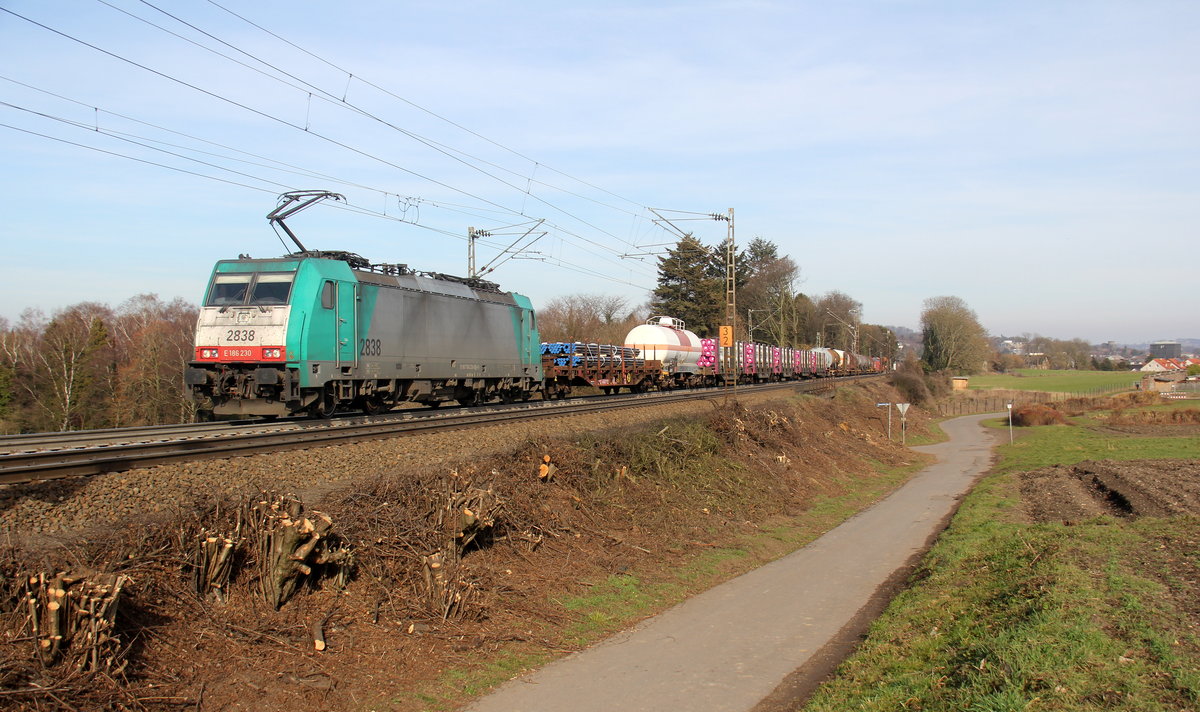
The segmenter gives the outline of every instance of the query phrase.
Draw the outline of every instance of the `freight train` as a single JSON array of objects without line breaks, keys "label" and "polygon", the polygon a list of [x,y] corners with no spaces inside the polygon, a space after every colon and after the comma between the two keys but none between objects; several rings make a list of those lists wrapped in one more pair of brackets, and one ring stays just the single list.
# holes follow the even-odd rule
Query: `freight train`
[{"label": "freight train", "polygon": [[184,381],[201,420],[219,416],[280,416],[304,413],[324,418],[345,407],[376,414],[406,402],[436,406],[453,400],[465,405],[566,396],[575,386],[590,385],[608,392],[718,385],[735,376],[742,383],[880,371],[881,361],[832,349],[799,350],[746,342],[724,349],[690,331],[679,321],[663,315],[633,329],[622,346],[573,343],[544,344],[539,341],[536,316],[529,299],[484,280],[416,272],[401,264],[373,264],[354,253],[306,250],[281,220],[331,193],[289,193],[268,218],[284,229],[301,249],[281,258],[220,260],[213,269],[197,320],[194,357],[185,368]]},{"label": "freight train", "polygon": [[278,416],[306,413],[324,418],[345,407],[376,415],[406,401],[435,407],[450,400],[465,404],[565,397],[577,386],[592,385],[607,393],[723,385],[734,373],[739,384],[879,372],[883,362],[836,349],[794,349],[741,341],[731,349],[719,349],[713,339],[701,339],[675,319],[663,315],[631,330],[623,346],[582,343],[540,343],[533,307],[527,298],[482,280],[413,272],[403,265],[373,265],[350,253],[309,252],[272,259],[221,260],[214,268],[198,319],[194,357],[185,370],[185,382],[201,420],[216,416]]}]

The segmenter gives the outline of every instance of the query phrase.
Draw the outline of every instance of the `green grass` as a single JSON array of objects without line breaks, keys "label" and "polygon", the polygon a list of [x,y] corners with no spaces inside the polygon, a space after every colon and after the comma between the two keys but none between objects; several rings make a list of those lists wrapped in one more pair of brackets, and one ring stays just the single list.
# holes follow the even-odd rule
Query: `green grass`
[{"label": "green grass", "polygon": [[682,599],[683,587],[673,583],[648,585],[632,574],[613,575],[593,586],[584,594],[566,598],[560,601],[563,608],[576,614],[576,622],[571,625],[566,637],[566,642],[571,645],[582,646],[602,636],[618,630],[628,623],[644,617],[664,606]]},{"label": "green grass", "polygon": [[975,710],[979,711],[1056,710],[1191,710],[1200,698],[1198,642],[1162,594],[1162,584],[1139,573],[1155,555],[1146,553],[1155,531],[1128,530],[1101,519],[1078,526],[1018,524],[1006,518],[1017,502],[1003,474],[982,483],[925,561],[918,584],[898,597],[872,628],[867,643],[810,702],[805,710]]},{"label": "green grass", "polygon": [[[929,434],[923,434],[918,432],[908,431],[906,439],[906,444],[911,447],[915,446],[930,445],[944,442],[950,438],[940,426],[940,422],[949,418],[948,417],[928,422],[927,430]],[[898,440],[900,436],[897,429],[895,437]]]},{"label": "green grass", "polygon": [[1014,372],[1003,374],[990,374],[971,376],[969,382],[969,389],[998,389],[1077,393],[1089,393],[1112,392],[1120,390],[1132,390],[1135,383],[1140,382],[1140,374],[1129,372],[1119,372],[1068,370],[1020,369]]},{"label": "green grass", "polygon": [[[1107,710],[1194,710],[1200,702],[1200,642],[1196,628],[1175,602],[1193,599],[1193,580],[1200,565],[1193,543],[1200,537],[1200,520],[1195,517],[1125,521],[1104,517],[1074,525],[1025,523],[1020,516],[1020,496],[1012,472],[1090,458],[1199,457],[1198,438],[1145,438],[1112,436],[1089,427],[1100,424],[1095,418],[1079,418],[1080,425],[1018,429],[1019,441],[1000,447],[1001,465],[967,496],[951,524],[925,558],[910,588],[900,594],[872,627],[867,641],[811,699],[804,710],[967,710],[977,712]],[[1190,571],[1179,578],[1180,552],[1190,552]]]},{"label": "green grass", "polygon": [[[1013,445],[1003,444],[997,449],[1002,459],[996,471],[1005,472],[1025,471],[1056,464],[1067,465],[1090,459],[1106,459],[1121,460],[1175,458],[1200,458],[1200,439],[1193,436],[1146,437],[1100,430],[1094,427],[1102,422],[1092,417],[1072,418],[1074,425],[1013,428],[1016,436]],[[988,423],[1007,428],[1007,421],[995,420]]]}]

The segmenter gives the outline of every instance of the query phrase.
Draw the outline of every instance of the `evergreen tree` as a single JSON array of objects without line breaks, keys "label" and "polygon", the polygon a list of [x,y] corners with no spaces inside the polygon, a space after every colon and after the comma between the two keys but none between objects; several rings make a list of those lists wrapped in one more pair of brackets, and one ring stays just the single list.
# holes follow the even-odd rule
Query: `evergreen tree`
[{"label": "evergreen tree", "polygon": [[746,250],[738,256],[738,270],[739,276],[747,281],[753,280],[764,268],[780,259],[777,245],[771,241],[761,237],[755,237],[749,243]]},{"label": "evergreen tree", "polygon": [[[713,252],[690,234],[681,238],[675,247],[659,258],[658,283],[653,292],[651,307],[653,314],[671,316],[685,321],[689,329],[701,336],[714,336],[723,314],[724,274],[724,257],[719,254],[715,260]],[[720,264],[719,273],[717,267],[718,260]]]}]

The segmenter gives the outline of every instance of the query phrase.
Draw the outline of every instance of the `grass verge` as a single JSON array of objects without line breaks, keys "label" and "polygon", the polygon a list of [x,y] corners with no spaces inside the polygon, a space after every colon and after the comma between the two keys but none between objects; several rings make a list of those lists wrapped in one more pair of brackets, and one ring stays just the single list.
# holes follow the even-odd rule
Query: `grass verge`
[{"label": "grass verge", "polygon": [[[1053,464],[1067,465],[1091,459],[1131,460],[1135,459],[1200,458],[1200,438],[1186,435],[1176,436],[1149,436],[1104,429],[1103,412],[1072,418],[1072,424],[1065,426],[1043,426],[1016,429],[1019,434],[1012,445],[1003,445],[998,449],[1001,459],[996,469],[1001,472],[1025,471]],[[989,421],[990,425],[1007,425],[1007,421]]]},{"label": "grass verge", "polygon": [[1076,370],[1059,370],[1019,369],[1010,373],[972,376],[969,381],[969,388],[974,390],[983,389],[1002,389],[1073,393],[1104,392],[1133,389],[1135,383],[1140,382],[1140,375],[1129,372],[1115,372]]},{"label": "grass verge", "polygon": [[871,628],[868,640],[807,703],[804,710],[969,710],[979,712],[1030,710],[1194,710],[1200,702],[1200,645],[1193,584],[1200,568],[1195,542],[1200,539],[1200,519],[1193,516],[1128,520],[1101,517],[1073,525],[1025,522],[1013,472],[1086,459],[1197,458],[1195,437],[1120,437],[1098,431],[1094,419],[1082,417],[1079,425],[1029,428],[1015,444],[1001,446],[1001,465],[975,488],[915,574],[911,587],[899,595]]}]

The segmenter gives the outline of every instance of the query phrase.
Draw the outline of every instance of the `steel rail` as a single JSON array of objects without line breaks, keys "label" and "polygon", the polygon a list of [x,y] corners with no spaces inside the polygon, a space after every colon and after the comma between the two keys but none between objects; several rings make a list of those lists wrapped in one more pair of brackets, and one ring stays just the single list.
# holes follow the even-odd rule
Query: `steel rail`
[{"label": "steel rail", "polygon": [[0,436],[0,452],[11,452],[24,450],[41,449],[46,447],[63,448],[77,447],[93,444],[120,441],[128,441],[161,437],[174,437],[194,431],[198,433],[223,427],[230,428],[235,427],[233,423],[211,422],[213,423],[185,423],[123,428],[113,428],[77,431],[43,432]]},{"label": "steel rail", "polygon": [[[358,417],[324,421],[303,421],[303,427],[232,432],[222,429],[210,435],[152,442],[131,442],[66,449],[0,453],[0,486],[115,472],[173,462],[240,456],[258,453],[318,447],[357,441],[414,435],[439,430],[455,430],[494,425],[512,421],[576,415],[625,408],[664,404],[693,399],[720,400],[724,395],[711,389],[689,389],[662,393],[633,394],[561,401],[540,401],[504,406],[489,406],[462,411],[403,411],[376,418]],[[828,389],[863,376],[759,385],[754,392],[788,389],[798,392],[812,392]]]}]

